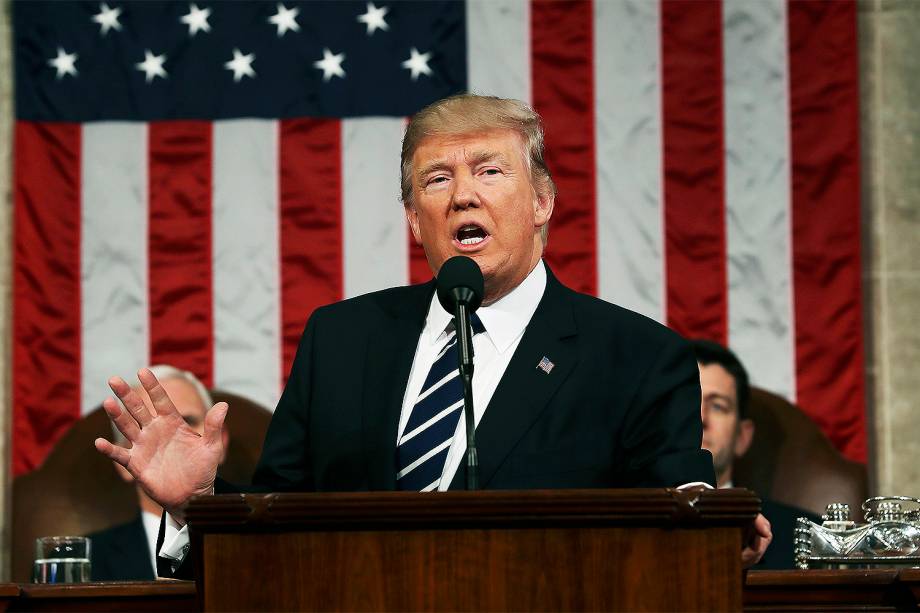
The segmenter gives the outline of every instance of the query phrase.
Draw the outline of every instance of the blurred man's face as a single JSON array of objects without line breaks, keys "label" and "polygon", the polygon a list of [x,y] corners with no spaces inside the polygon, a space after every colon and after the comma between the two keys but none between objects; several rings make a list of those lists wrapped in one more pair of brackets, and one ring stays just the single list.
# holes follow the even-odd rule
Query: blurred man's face
[{"label": "blurred man's face", "polygon": [[739,421],[736,384],[733,376],[719,364],[712,363],[707,365],[699,365],[702,395],[701,414],[703,425],[703,434],[702,447],[712,453],[718,487],[724,486],[731,478],[732,465],[735,458],[744,454],[749,446],[753,432],[753,423],[749,420]]},{"label": "blurred man's face", "polygon": [[413,200],[405,211],[416,242],[423,246],[430,266],[435,273],[448,258],[458,255],[469,256],[479,265],[485,279],[486,305],[502,297],[523,281],[541,257],[543,248],[539,230],[550,220],[553,206],[553,195],[538,194],[532,183],[520,136],[511,130],[500,129],[453,136],[431,136],[421,141],[412,158],[413,176]]},{"label": "blurred man's face", "polygon": [[[161,385],[175,405],[177,410],[191,428],[201,435],[204,431],[204,419],[208,409],[192,385],[183,379],[172,378],[159,381]],[[146,392],[141,389],[140,394],[152,415],[156,413]]]}]

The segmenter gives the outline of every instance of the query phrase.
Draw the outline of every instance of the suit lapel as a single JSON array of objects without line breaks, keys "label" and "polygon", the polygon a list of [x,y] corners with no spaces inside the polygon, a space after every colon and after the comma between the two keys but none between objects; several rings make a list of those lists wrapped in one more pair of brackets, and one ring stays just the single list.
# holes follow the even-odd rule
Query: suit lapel
[{"label": "suit lapel", "polygon": [[388,292],[381,297],[381,305],[384,315],[380,323],[369,337],[364,366],[366,381],[362,406],[362,419],[369,485],[370,490],[394,490],[396,485],[395,449],[401,410],[406,386],[420,335],[423,329],[434,286],[432,281],[423,285],[411,286],[402,291]]},{"label": "suit lapel", "polygon": [[[565,295],[568,291],[556,279],[547,266],[547,285],[544,295],[525,332],[476,430],[480,467],[480,484],[485,489],[495,473],[533,422],[538,418],[557,389],[570,374],[576,363],[575,338],[577,332],[571,306]],[[451,483],[451,489],[463,489],[465,481],[465,461]],[[538,367],[544,357],[553,363],[549,373]]]}]

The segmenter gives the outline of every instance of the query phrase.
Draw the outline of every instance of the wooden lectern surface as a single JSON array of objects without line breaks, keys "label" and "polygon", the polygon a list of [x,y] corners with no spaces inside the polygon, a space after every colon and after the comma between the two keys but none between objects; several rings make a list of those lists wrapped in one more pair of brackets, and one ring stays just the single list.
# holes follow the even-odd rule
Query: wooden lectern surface
[{"label": "wooden lectern surface", "polygon": [[[903,611],[917,611],[920,598],[920,569],[874,569],[866,570],[752,571],[747,574],[744,592],[744,611],[752,613],[782,612]],[[0,611],[158,611],[174,613],[200,610],[195,587],[191,582],[158,581],[154,582],[116,582],[66,585],[0,584]]]},{"label": "wooden lectern surface", "polygon": [[633,610],[741,610],[742,577],[740,563],[742,532],[759,510],[759,501],[746,490],[639,490],[633,489],[500,492],[290,494],[216,496],[193,501],[187,513],[199,566],[199,590],[204,610],[480,610]]},{"label": "wooden lectern surface", "polygon": [[199,611],[199,606],[194,583],[186,581],[160,581],[76,583],[72,584],[0,584],[0,611],[54,611],[58,612],[75,611],[139,611],[156,612],[169,611],[175,613]]}]

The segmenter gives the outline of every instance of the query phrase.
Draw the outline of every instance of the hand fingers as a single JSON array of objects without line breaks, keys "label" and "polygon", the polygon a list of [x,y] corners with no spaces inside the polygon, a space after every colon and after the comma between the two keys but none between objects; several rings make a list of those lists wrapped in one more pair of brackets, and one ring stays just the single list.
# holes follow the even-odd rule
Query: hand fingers
[{"label": "hand fingers", "polygon": [[103,402],[102,407],[121,433],[125,436],[127,440],[133,443],[139,435],[140,431],[136,421],[123,411],[116,400],[111,397],[107,397]]},{"label": "hand fingers", "polygon": [[166,416],[177,413],[177,409],[156,377],[149,369],[145,368],[138,371],[138,378],[149,396],[157,414],[161,416]]},{"label": "hand fingers", "polygon": [[742,552],[742,568],[750,568],[758,562],[762,556],[750,548],[745,548]]},{"label": "hand fingers", "polygon": [[127,468],[130,457],[128,450],[115,445],[103,438],[97,438],[94,442],[96,449],[101,453],[114,461]]},{"label": "hand fingers", "polygon": [[768,519],[759,513],[754,522],[754,526],[757,533],[761,536],[767,539],[772,539],[772,527]]},{"label": "hand fingers", "polygon": [[229,408],[227,402],[219,402],[208,412],[205,418],[204,429],[204,438],[206,444],[211,445],[222,442],[221,430]]},{"label": "hand fingers", "polygon": [[742,551],[742,565],[744,568],[748,568],[754,565],[761,560],[766,550],[768,542],[767,540],[760,537],[755,537],[749,546],[745,547]]},{"label": "hand fingers", "polygon": [[109,386],[122,403],[130,415],[142,427],[146,425],[152,420],[152,416],[140,396],[120,377],[112,377],[109,381]]}]

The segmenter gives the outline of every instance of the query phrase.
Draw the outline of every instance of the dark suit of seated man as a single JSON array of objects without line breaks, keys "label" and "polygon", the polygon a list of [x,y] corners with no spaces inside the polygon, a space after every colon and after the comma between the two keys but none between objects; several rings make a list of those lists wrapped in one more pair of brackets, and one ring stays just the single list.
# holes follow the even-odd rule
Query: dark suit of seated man
[{"label": "dark suit of seated man", "polygon": [[[750,447],[755,432],[754,423],[748,416],[748,407],[750,403],[750,388],[748,374],[742,363],[732,351],[714,342],[705,340],[693,340],[692,344],[699,364],[702,395],[701,414],[703,422],[703,447],[712,453],[718,488],[733,487],[732,472],[735,459],[744,455]],[[817,522],[821,521],[813,513],[764,498],[762,502],[762,512],[771,525],[774,540],[756,568],[765,570],[794,569],[794,530],[797,517],[806,517]]]},{"label": "dark suit of seated man", "polygon": [[[402,199],[409,226],[435,275],[450,256],[470,256],[482,271],[486,287],[479,315],[484,331],[475,334],[476,372],[473,382],[482,488],[527,488],[669,486],[714,480],[710,455],[700,448],[699,381],[692,349],[679,335],[644,317],[564,287],[542,261],[556,190],[544,159],[540,117],[521,102],[465,94],[440,101],[417,113],[407,127],[402,156]],[[443,490],[463,484],[461,461],[466,445],[458,383],[449,315],[439,306],[430,284],[380,291],[317,309],[307,324],[287,384],[271,423],[253,486],[275,491]],[[143,370],[138,375],[154,402],[154,413],[141,406],[123,379],[109,381],[127,412],[112,398],[103,406],[135,445],[129,453],[98,439],[96,448],[132,471],[169,514],[171,524],[162,553],[182,558],[171,544],[189,497],[214,492],[214,463],[220,447],[215,435],[228,408],[220,405],[210,412],[202,440],[185,436],[155,378]]]},{"label": "dark suit of seated man", "polygon": [[90,539],[91,545],[90,549],[91,575],[93,581],[143,581],[156,579],[156,573],[150,553],[151,545],[142,514],[138,514],[134,519],[129,522],[87,535]]}]

